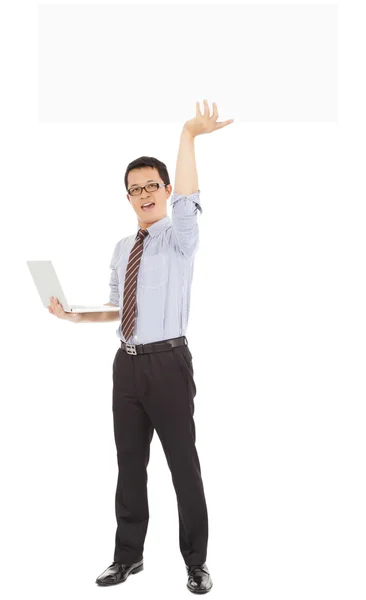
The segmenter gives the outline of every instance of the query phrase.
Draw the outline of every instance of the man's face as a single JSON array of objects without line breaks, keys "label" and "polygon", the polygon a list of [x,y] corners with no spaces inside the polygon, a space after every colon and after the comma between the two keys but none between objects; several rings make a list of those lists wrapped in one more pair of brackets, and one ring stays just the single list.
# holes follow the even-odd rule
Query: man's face
[{"label": "man's face", "polygon": [[[151,225],[166,216],[167,200],[170,195],[173,187],[170,184],[159,188],[155,192],[149,189],[139,190],[139,194],[133,195],[129,193],[127,195],[128,200],[130,201],[137,215],[138,219],[139,227]],[[164,184],[156,168],[149,167],[143,167],[143,168],[131,170],[128,175],[128,189],[131,193],[131,188],[142,187],[154,183]],[[141,207],[148,203],[154,203],[153,207],[145,209]]]}]

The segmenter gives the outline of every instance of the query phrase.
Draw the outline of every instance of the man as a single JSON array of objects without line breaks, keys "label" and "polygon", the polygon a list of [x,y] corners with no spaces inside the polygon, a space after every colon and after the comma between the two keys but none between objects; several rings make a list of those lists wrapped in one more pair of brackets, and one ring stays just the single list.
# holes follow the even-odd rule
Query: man
[{"label": "man", "polygon": [[213,102],[213,116],[209,116],[208,102],[204,99],[204,115],[196,102],[196,116],[185,123],[181,135],[176,167],[175,186],[172,198],[172,221],[167,215],[167,201],[172,191],[166,166],[155,158],[141,157],[128,165],[125,176],[126,195],[137,215],[138,233],[122,239],[116,244],[111,261],[110,304],[120,306],[120,313],[65,313],[57,300],[51,299],[50,313],[77,322],[120,320],[117,335],[120,341],[113,365],[113,418],[118,467],[118,477],[115,501],[117,525],[113,563],[95,580],[100,585],[114,585],[143,570],[143,551],[149,516],[147,494],[147,468],[153,431],[157,430],[171,473],[177,499],[179,522],[179,544],[188,575],[187,588],[194,593],[208,593],[213,584],[206,562],[208,534],[208,518],[199,460],[195,445],[194,400],[196,393],[192,357],[185,334],[188,322],[189,302],[194,260],[199,240],[196,211],[202,212],[194,150],[194,139],[198,135],[220,129],[234,120],[218,123],[217,105]]}]

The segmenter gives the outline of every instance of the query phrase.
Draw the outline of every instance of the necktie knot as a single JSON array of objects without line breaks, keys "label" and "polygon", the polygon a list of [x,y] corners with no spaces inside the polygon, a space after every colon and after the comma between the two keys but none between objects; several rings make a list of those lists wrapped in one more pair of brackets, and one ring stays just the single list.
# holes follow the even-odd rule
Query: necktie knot
[{"label": "necktie knot", "polygon": [[138,232],[138,234],[139,238],[143,241],[148,234],[148,231],[143,229],[139,229]]}]

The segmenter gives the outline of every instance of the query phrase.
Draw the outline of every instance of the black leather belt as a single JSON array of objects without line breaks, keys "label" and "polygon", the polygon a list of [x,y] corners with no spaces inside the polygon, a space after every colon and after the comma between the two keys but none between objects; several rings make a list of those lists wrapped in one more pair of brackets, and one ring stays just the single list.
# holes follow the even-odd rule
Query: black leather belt
[{"label": "black leather belt", "polygon": [[134,345],[126,343],[121,340],[121,349],[132,355],[140,354],[144,354],[152,352],[165,351],[171,350],[174,347],[184,345],[189,345],[186,336],[181,336],[181,337],[164,340],[151,343]]}]

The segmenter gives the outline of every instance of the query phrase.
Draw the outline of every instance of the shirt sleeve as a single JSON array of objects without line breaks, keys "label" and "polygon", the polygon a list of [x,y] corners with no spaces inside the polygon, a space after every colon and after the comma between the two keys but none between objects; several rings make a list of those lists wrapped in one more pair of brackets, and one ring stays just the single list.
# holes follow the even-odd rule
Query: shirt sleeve
[{"label": "shirt sleeve", "polygon": [[110,291],[109,302],[113,303],[114,305],[119,306],[119,300],[118,275],[116,267],[116,260],[117,262],[119,244],[117,243],[114,249],[110,264],[110,270],[111,268],[109,287],[110,285]]},{"label": "shirt sleeve", "polygon": [[173,191],[170,201],[172,208],[172,226],[174,241],[184,255],[190,259],[194,257],[198,249],[199,243],[199,232],[197,219],[198,211],[202,213],[200,197],[200,189],[198,191],[188,196],[180,195]]}]

